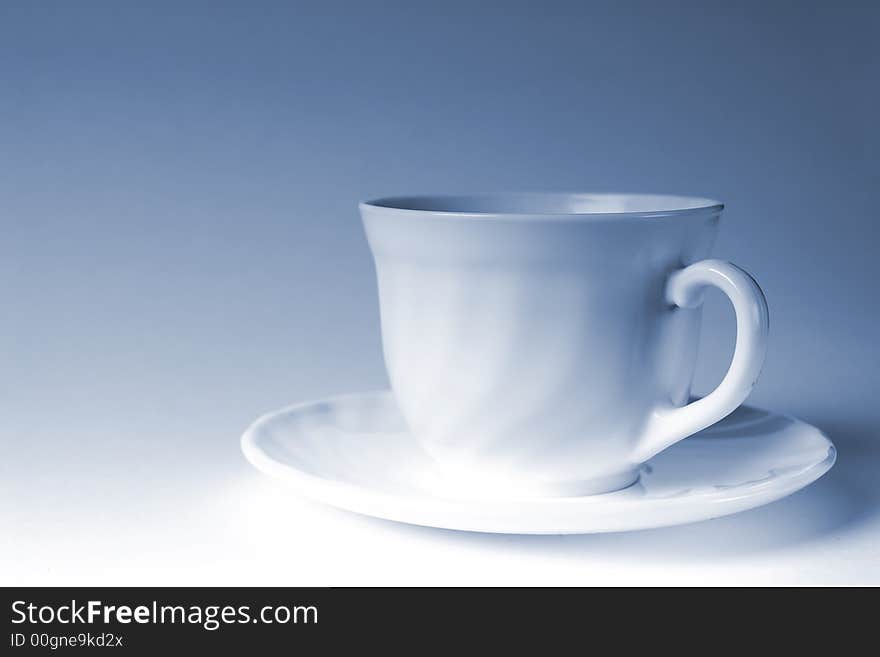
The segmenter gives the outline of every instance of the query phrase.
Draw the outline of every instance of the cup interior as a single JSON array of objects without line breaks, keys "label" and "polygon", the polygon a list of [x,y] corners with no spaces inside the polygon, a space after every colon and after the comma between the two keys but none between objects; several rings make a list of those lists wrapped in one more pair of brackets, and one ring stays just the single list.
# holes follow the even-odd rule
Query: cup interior
[{"label": "cup interior", "polygon": [[427,195],[388,197],[367,202],[363,205],[391,209],[416,212],[475,215],[658,215],[707,210],[719,210],[723,207],[720,202],[705,198],[681,196],[648,194],[544,193],[517,193],[509,194],[453,195]]}]

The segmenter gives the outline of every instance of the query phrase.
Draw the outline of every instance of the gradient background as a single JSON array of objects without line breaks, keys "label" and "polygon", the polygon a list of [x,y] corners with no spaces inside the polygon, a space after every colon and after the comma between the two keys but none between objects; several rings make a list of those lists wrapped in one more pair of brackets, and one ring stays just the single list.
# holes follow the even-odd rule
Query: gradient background
[{"label": "gradient background", "polygon": [[[0,522],[0,583],[277,583],[573,583],[642,581],[880,582],[880,476],[877,327],[880,323],[878,242],[880,5],[870,2],[321,2],[4,2],[0,8],[0,274],[4,313],[0,328]],[[253,417],[287,403],[385,386],[372,265],[356,209],[357,200],[395,193],[517,190],[644,191],[716,196],[727,204],[715,255],[735,261],[760,280],[772,308],[768,363],[750,402],[800,416],[828,431],[841,450],[838,466],[815,486],[771,507],[691,527],[583,539],[482,537],[411,528],[354,517],[293,498],[246,466],[237,439]],[[721,378],[733,345],[733,314],[717,293],[709,297],[696,391],[705,392]]]}]

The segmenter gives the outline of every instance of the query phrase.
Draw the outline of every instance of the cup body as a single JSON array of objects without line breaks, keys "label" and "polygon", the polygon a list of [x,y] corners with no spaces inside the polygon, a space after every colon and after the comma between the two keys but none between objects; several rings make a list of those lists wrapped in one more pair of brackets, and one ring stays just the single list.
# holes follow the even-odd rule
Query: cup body
[{"label": "cup body", "polygon": [[694,369],[700,321],[700,308],[673,310],[663,293],[670,273],[709,255],[723,206],[703,199],[638,195],[538,194],[476,197],[418,197],[385,199],[361,204],[361,212],[377,272],[384,353],[393,393],[415,438],[443,469],[469,486],[506,495],[581,495],[616,490],[636,481],[639,465],[633,450],[650,415],[659,404],[686,404]]}]

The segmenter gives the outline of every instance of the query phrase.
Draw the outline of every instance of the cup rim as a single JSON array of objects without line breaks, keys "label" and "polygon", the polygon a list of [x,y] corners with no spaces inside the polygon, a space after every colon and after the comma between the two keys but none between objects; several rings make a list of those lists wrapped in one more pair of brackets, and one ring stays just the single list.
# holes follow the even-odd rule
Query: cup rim
[{"label": "cup rim", "polygon": [[725,206],[722,202],[708,198],[682,195],[639,193],[520,192],[514,193],[446,194],[419,194],[382,197],[361,202],[360,210],[369,209],[415,216],[432,216],[456,218],[484,218],[511,219],[564,218],[573,220],[612,219],[630,218],[645,219],[713,213],[720,213]]}]

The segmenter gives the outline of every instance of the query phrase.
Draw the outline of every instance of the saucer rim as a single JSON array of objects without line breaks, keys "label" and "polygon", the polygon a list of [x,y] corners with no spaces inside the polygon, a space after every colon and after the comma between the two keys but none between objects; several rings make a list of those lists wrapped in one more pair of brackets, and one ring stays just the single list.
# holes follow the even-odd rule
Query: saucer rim
[{"label": "saucer rim", "polygon": [[[803,429],[809,430],[826,443],[827,452],[824,459],[806,466],[801,470],[786,475],[781,486],[779,478],[770,477],[742,483],[726,488],[711,488],[663,497],[642,497],[627,495],[632,486],[616,491],[584,496],[556,497],[452,498],[426,495],[420,497],[400,495],[357,484],[313,474],[273,458],[259,444],[261,431],[279,418],[308,409],[319,404],[337,404],[352,400],[387,397],[391,392],[385,389],[338,394],[296,403],[262,414],[245,430],[240,440],[240,447],[247,461],[261,473],[283,481],[309,499],[361,515],[414,525],[453,530],[508,534],[581,534],[639,530],[699,522],[763,506],[788,496],[818,480],[832,468],[837,458],[837,450],[833,442],[822,430],[790,414],[780,413],[749,405],[745,407],[790,420]],[[414,520],[412,516],[440,515],[459,512],[478,504],[490,510],[494,507],[501,513],[513,503],[537,511],[574,505],[582,508],[613,505],[625,511],[627,507],[689,508],[696,503],[714,506],[714,512],[694,519],[677,521],[659,518],[655,523],[641,522],[631,527],[623,523],[621,528],[600,528],[560,530],[513,530],[480,526],[467,527],[458,522]],[[697,435],[685,440],[701,439]]]}]

